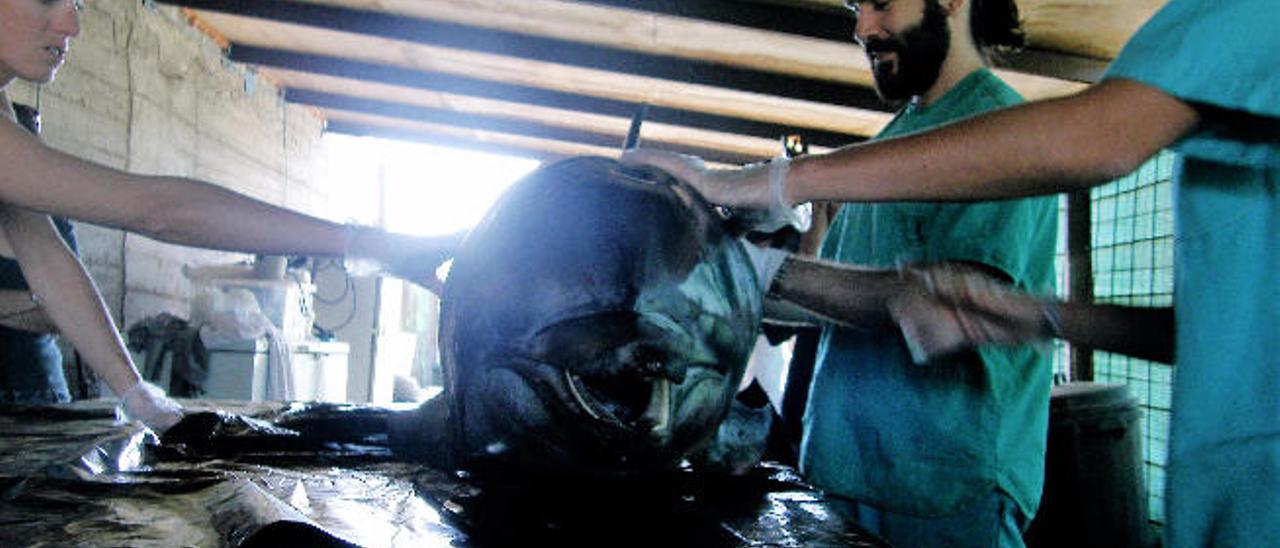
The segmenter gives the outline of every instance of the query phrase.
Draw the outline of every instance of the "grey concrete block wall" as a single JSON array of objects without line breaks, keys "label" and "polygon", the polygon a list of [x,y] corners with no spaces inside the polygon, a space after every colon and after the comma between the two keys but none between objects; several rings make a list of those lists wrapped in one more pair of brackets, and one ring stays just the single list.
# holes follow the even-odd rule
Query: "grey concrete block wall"
[{"label": "grey concrete block wall", "polygon": [[[225,60],[216,43],[189,25],[177,8],[150,5],[136,0],[100,0],[88,3],[82,14],[82,34],[72,42],[69,59],[54,83],[42,87],[19,82],[9,87],[12,100],[37,106],[43,115],[45,141],[58,149],[112,167],[136,172],[201,178],[285,207],[323,216],[329,211],[328,193],[319,177],[326,160],[320,140],[324,121],[312,109],[284,104],[277,89],[267,80]],[[183,264],[225,263],[243,259],[242,255],[187,248],[152,241],[140,236],[78,223],[83,258],[121,328],[162,311],[188,318],[192,287],[181,274]]]}]

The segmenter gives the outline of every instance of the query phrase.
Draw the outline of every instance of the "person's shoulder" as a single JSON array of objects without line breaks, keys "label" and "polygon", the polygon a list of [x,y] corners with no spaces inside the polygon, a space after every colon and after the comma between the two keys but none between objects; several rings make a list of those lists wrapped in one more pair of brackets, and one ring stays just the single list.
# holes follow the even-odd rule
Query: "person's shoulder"
[{"label": "person's shoulder", "polygon": [[990,68],[984,68],[974,72],[968,77],[972,82],[972,94],[975,99],[988,109],[993,109],[1011,106],[1025,102],[1025,98],[1020,93],[998,76]]},{"label": "person's shoulder", "polygon": [[930,109],[934,111],[944,113],[952,119],[963,118],[1015,105],[1024,102],[1021,95],[988,68],[984,67],[973,71],[959,81],[937,102]]},{"label": "person's shoulder", "polygon": [[1172,0],[1145,23],[1129,40],[1105,73],[1103,79],[1122,78],[1140,82],[1186,102],[1200,104],[1272,118],[1280,117],[1280,103],[1275,98],[1280,92],[1280,86],[1274,52],[1280,48],[1280,33],[1274,30],[1280,23],[1280,10],[1276,9],[1275,0],[1235,0],[1231,2],[1213,2],[1206,0]]}]

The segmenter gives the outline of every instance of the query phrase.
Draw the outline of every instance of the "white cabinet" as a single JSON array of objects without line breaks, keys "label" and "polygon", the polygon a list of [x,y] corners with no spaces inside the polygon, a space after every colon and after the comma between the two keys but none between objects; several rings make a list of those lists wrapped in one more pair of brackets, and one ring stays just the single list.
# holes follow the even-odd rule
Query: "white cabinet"
[{"label": "white cabinet", "polygon": [[292,356],[293,377],[293,400],[298,401],[312,401],[343,402],[347,400],[348,344],[343,342],[332,342],[308,341],[294,345]]},{"label": "white cabinet", "polygon": [[[268,339],[260,338],[209,348],[209,374],[204,386],[204,397],[211,399],[224,399],[258,401],[281,398],[274,396],[271,389],[271,368],[278,365],[271,359]],[[292,401],[318,401],[341,402],[346,401],[348,358],[348,344],[343,342],[305,341],[290,345],[291,379],[288,399]]]},{"label": "white cabinet", "polygon": [[268,369],[270,364],[267,339],[254,339],[209,348],[208,375],[203,386],[204,398],[252,401],[263,401],[267,399],[268,387]]}]

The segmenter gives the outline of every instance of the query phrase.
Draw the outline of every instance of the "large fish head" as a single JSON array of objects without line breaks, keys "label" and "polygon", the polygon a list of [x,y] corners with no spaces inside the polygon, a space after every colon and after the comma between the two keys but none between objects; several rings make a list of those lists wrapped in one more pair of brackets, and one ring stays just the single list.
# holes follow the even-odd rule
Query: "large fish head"
[{"label": "large fish head", "polygon": [[441,317],[442,356],[456,464],[465,468],[498,467],[538,473],[618,476],[669,469],[710,440],[729,408],[757,335],[761,314],[760,293],[748,258],[735,237],[725,231],[721,218],[692,188],[661,171],[623,169],[614,161],[601,158],[575,158],[544,167],[514,185],[469,235],[455,257],[443,294]]}]

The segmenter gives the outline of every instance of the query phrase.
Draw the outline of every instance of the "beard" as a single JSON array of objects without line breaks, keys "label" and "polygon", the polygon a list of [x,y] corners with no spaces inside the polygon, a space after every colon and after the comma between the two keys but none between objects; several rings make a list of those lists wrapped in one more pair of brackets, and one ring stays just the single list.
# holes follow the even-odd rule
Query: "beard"
[{"label": "beard", "polygon": [[931,88],[939,77],[942,64],[949,50],[950,38],[946,16],[937,0],[926,0],[922,21],[890,38],[868,40],[863,46],[869,58],[876,52],[894,52],[897,60],[877,64],[872,60],[877,93],[885,101],[896,103],[923,94]]}]

